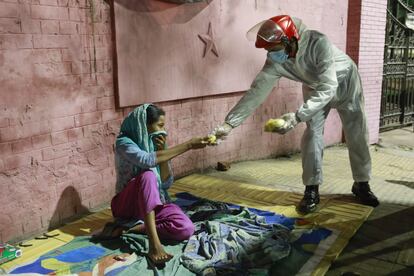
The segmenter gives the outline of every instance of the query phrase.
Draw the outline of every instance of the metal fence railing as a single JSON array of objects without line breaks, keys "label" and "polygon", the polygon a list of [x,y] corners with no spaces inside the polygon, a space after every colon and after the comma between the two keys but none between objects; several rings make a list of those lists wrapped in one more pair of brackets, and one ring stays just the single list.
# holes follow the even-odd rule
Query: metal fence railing
[{"label": "metal fence railing", "polygon": [[381,104],[380,130],[385,130],[390,128],[401,127],[414,123],[414,31],[407,26],[414,22],[409,22],[414,15],[414,0],[388,0],[386,32],[384,58],[384,65]]}]

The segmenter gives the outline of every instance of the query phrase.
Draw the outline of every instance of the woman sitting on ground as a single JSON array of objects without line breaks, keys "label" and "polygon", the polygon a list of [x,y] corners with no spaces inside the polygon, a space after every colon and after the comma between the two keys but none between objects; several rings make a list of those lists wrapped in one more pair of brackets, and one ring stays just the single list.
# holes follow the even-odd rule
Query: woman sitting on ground
[{"label": "woman sitting on ground", "polygon": [[[204,148],[208,143],[208,138],[195,138],[171,148],[167,149],[166,144],[165,119],[165,112],[156,106],[149,104],[145,104],[138,107],[125,118],[121,126],[120,133],[116,140],[116,165],[117,177],[116,194],[111,203],[112,213],[115,218],[144,220],[144,224],[140,224],[131,229],[135,232],[147,234],[149,239],[149,250],[148,257],[156,264],[162,264],[174,257],[164,251],[159,238],[180,241],[188,239],[194,233],[194,226],[190,220],[177,205],[170,203],[167,190],[173,183],[173,176],[169,162],[173,158],[191,149],[197,149]],[[112,238],[121,235],[123,228],[116,227],[110,231]]]}]

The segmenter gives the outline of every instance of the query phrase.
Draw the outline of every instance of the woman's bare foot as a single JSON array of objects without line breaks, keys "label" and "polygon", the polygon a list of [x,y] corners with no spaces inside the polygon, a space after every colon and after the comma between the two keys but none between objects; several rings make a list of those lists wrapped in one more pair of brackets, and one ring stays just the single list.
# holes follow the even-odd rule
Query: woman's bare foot
[{"label": "woman's bare foot", "polygon": [[147,233],[149,241],[149,248],[148,257],[154,265],[163,265],[167,262],[173,258],[173,256],[165,251],[161,243],[156,229],[155,218],[155,214],[154,209],[144,217],[144,221],[145,229]]},{"label": "woman's bare foot", "polygon": [[156,246],[150,246],[148,254],[148,256],[155,265],[158,265],[163,264],[167,262],[173,258],[173,255],[170,254],[166,252],[162,246],[163,245],[160,245]]}]

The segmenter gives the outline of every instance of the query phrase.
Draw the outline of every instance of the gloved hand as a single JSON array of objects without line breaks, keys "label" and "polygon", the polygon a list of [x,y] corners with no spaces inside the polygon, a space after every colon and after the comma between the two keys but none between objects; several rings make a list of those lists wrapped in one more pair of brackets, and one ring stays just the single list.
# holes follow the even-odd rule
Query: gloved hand
[{"label": "gloved hand", "polygon": [[285,125],[284,123],[283,127],[277,129],[276,132],[280,134],[284,134],[293,129],[300,121],[298,117],[297,118],[296,113],[291,112],[283,115],[280,117],[285,121]]},{"label": "gloved hand", "polygon": [[227,123],[223,123],[223,124],[217,126],[210,134],[210,135],[214,135],[216,137],[216,141],[212,144],[221,144],[219,143],[227,137],[225,136],[228,136],[233,128],[232,126]]}]

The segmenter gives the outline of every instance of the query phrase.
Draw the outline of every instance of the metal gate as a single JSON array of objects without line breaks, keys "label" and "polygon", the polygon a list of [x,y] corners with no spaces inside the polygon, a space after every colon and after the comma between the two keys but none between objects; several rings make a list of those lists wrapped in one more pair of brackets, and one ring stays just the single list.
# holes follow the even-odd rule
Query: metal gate
[{"label": "metal gate", "polygon": [[414,21],[410,21],[414,13],[414,0],[388,0],[387,17],[384,59],[384,64],[381,105],[380,126],[380,130],[385,130],[390,128],[401,127],[408,125],[414,122],[414,42],[414,31],[408,27],[413,27]]}]

